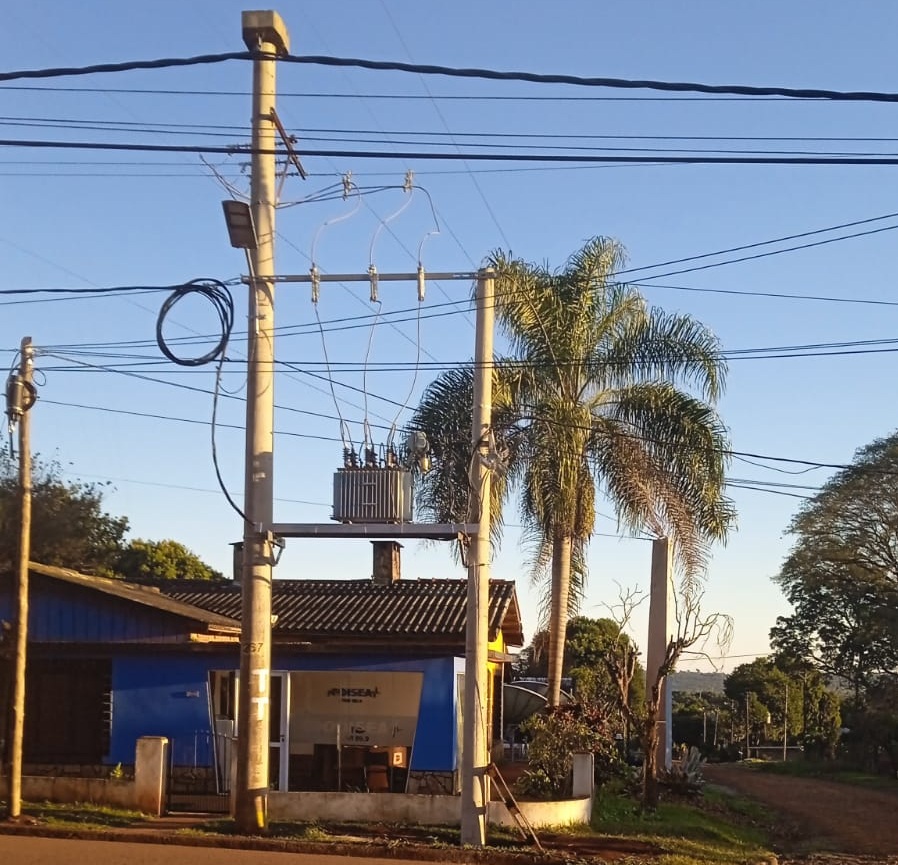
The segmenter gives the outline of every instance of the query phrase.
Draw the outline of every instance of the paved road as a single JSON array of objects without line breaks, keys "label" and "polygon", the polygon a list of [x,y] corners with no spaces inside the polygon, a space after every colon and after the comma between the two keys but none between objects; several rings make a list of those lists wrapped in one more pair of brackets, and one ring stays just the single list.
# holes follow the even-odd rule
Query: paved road
[{"label": "paved road", "polygon": [[0,861],[6,865],[59,865],[63,863],[89,863],[93,865],[188,865],[289,865],[345,865],[349,863],[367,863],[371,865],[401,865],[400,860],[371,858],[364,859],[335,856],[211,848],[105,841],[76,840],[23,836],[0,836]]}]

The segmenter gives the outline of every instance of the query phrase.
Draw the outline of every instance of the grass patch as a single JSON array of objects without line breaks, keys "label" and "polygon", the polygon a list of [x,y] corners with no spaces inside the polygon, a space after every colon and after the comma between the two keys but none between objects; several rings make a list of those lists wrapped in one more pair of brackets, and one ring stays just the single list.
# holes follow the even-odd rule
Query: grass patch
[{"label": "grass patch", "polygon": [[[646,862],[652,865],[745,865],[763,860],[768,853],[767,828],[774,822],[763,808],[747,800],[714,791],[687,801],[664,801],[655,814],[642,814],[633,798],[621,790],[606,788],[598,794],[591,825],[537,830],[551,851],[549,861],[578,861],[602,850],[621,850],[629,862]],[[461,844],[459,827],[346,822],[271,822],[267,838],[286,841],[342,845],[385,844],[391,849],[401,848],[411,855],[416,848],[444,850],[446,862],[469,861]],[[46,826],[87,831],[145,826],[153,818],[136,811],[86,804],[63,805],[46,802],[24,804],[23,814]],[[484,861],[489,861],[489,850],[497,854],[527,855],[531,850],[513,828],[490,827]],[[236,835],[234,821],[227,817],[176,830],[181,835]],[[570,847],[558,837],[571,837]]]},{"label": "grass patch", "polygon": [[598,793],[591,826],[598,833],[631,838],[655,844],[663,850],[663,854],[652,861],[660,865],[734,865],[759,861],[769,854],[769,828],[772,824],[772,817],[765,809],[745,799],[715,792],[706,792],[704,796],[686,801],[662,801],[655,813],[643,813],[634,799],[618,790],[605,788]]},{"label": "grass patch", "polygon": [[88,803],[63,804],[45,802],[41,803],[23,803],[22,810],[23,815],[34,819],[45,825],[66,828],[90,829],[99,830],[113,828],[127,828],[150,819],[148,815],[138,811]]},{"label": "grass patch", "polygon": [[872,789],[898,792],[898,782],[891,777],[861,772],[836,762],[808,761],[794,761],[778,762],[757,760],[749,763],[752,768],[772,774],[794,777],[828,780]]}]

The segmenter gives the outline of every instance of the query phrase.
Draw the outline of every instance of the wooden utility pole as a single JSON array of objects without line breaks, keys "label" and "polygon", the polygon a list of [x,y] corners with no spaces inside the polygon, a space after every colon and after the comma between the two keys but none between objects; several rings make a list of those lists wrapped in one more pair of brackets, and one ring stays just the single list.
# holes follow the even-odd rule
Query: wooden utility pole
[{"label": "wooden utility pole", "polygon": [[249,51],[261,53],[253,62],[251,209],[258,240],[250,252],[250,302],[249,306],[244,529],[236,781],[234,816],[238,831],[246,834],[268,829],[271,620],[272,543],[262,527],[271,524],[273,515],[273,481],[274,247],[276,188],[275,122],[276,56],[289,54],[289,36],[281,17],[275,11],[246,11],[242,13],[242,36]]},{"label": "wooden utility pole", "polygon": [[469,522],[478,526],[468,550],[468,579],[461,791],[461,842],[482,848],[486,839],[486,811],[488,803],[487,752],[487,732],[491,719],[487,716],[489,583],[490,569],[491,473],[488,462],[492,407],[493,338],[494,324],[494,276],[491,270],[478,273],[476,298],[474,405],[472,423],[472,449],[469,475],[470,487],[470,505]]},{"label": "wooden utility pole", "polygon": [[31,525],[31,476],[30,409],[34,405],[35,395],[33,384],[33,350],[30,337],[24,337],[21,343],[19,371],[10,377],[7,384],[7,413],[11,426],[18,424],[20,525],[17,568],[17,599],[14,680],[11,727],[8,816],[14,820],[21,815],[21,782],[22,778],[28,626],[28,591]]}]

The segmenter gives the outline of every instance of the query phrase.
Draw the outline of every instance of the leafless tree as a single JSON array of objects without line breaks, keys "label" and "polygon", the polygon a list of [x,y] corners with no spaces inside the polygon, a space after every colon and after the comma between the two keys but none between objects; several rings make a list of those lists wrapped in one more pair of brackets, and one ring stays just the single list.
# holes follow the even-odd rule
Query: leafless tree
[{"label": "leafless tree", "polygon": [[704,655],[704,647],[712,637],[724,652],[732,641],[732,618],[722,613],[704,614],[701,609],[703,593],[699,584],[691,580],[681,582],[674,592],[674,608],[675,630],[669,637],[661,664],[654,670],[646,669],[646,695],[641,705],[628,699],[640,652],[636,643],[624,635],[635,611],[649,596],[636,589],[621,590],[618,603],[609,608],[619,628],[614,650],[605,657],[609,672],[617,688],[620,708],[637,738],[643,753],[642,807],[653,811],[659,802],[659,777],[657,753],[659,742],[659,729],[664,683],[685,653]]}]

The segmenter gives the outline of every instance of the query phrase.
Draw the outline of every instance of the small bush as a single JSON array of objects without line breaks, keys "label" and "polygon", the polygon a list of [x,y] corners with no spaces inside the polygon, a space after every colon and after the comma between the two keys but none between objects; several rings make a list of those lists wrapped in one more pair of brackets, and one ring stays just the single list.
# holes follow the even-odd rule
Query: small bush
[{"label": "small bush", "polygon": [[537,798],[562,798],[570,795],[573,758],[575,752],[591,752],[594,756],[598,775],[610,774],[612,768],[621,764],[606,715],[598,710],[578,704],[553,708],[547,715],[534,715],[521,726],[521,731],[530,738],[528,753],[529,770],[518,779],[515,787],[521,794]]}]

